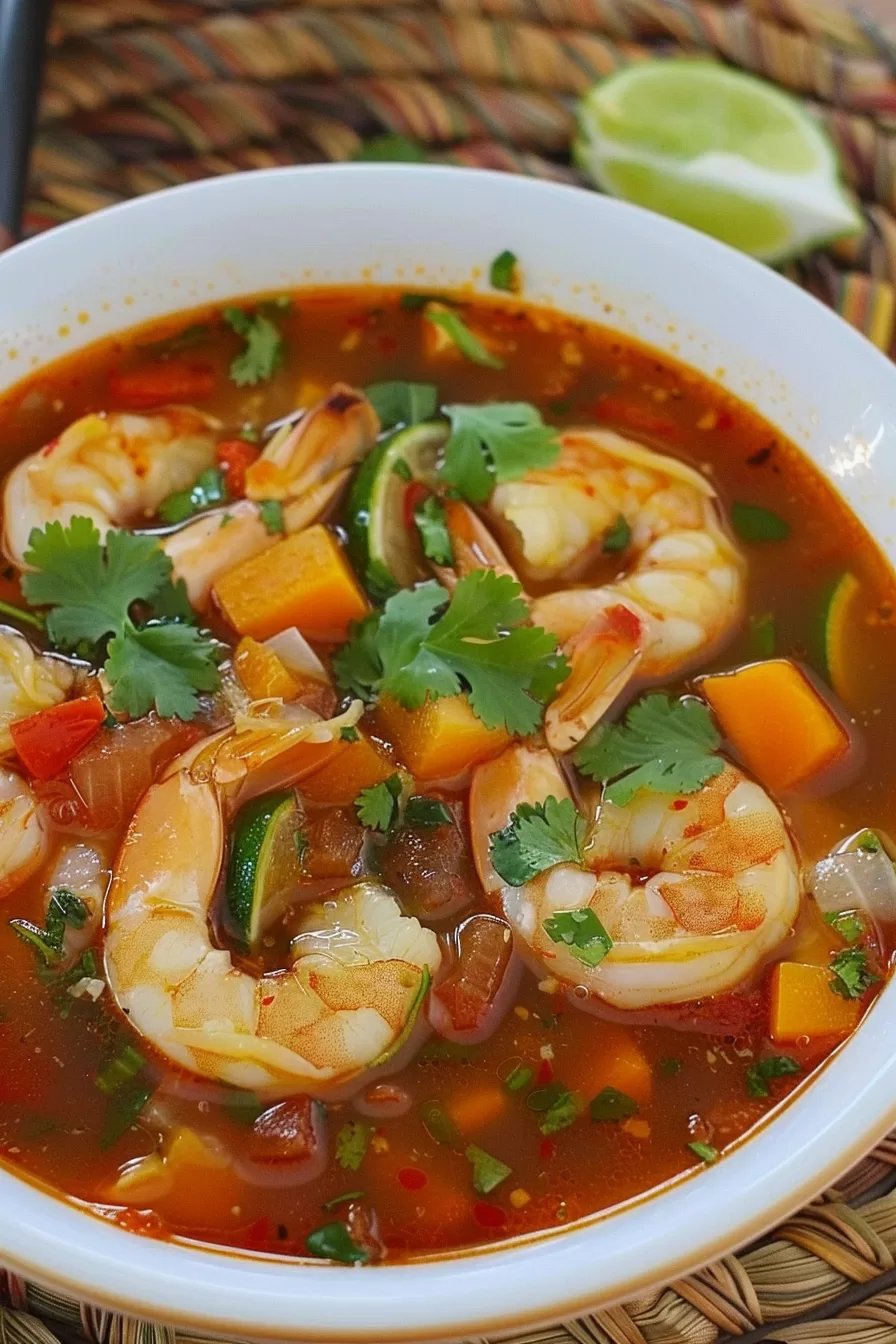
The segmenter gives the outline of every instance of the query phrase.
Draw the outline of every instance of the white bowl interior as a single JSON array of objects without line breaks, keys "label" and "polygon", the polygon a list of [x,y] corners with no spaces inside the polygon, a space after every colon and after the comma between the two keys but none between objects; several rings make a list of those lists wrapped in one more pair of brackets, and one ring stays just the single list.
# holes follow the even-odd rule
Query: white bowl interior
[{"label": "white bowl interior", "polygon": [[[220,179],[147,198],[68,226],[0,258],[0,390],[52,359],[133,324],[207,301],[313,284],[388,283],[438,290],[468,284],[486,291],[489,259],[508,247],[522,259],[527,297],[642,339],[712,376],[757,408],[814,460],[893,559],[896,484],[896,371],[869,344],[806,295],[765,269],[688,229],[590,193],[497,174],[414,166],[356,165],[268,172]],[[125,1310],[222,1333],[319,1341],[452,1339],[557,1318],[676,1276],[756,1235],[832,1181],[894,1124],[896,987],[890,986],[854,1037],[783,1112],[718,1165],[609,1215],[498,1249],[367,1271],[248,1257],[138,1238],[86,1214],[0,1169],[0,1261],[54,1286]]]}]

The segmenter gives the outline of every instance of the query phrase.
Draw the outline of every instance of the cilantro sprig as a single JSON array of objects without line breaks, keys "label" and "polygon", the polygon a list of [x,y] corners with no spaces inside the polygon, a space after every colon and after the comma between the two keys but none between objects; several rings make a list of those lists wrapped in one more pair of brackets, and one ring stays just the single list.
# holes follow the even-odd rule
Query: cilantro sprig
[{"label": "cilantro sprig", "polygon": [[259,311],[251,314],[237,307],[224,308],[223,317],[232,330],[245,341],[245,347],[232,361],[230,367],[230,379],[238,386],[253,386],[271,379],[282,363],[285,351],[285,344],[280,330],[270,317]]},{"label": "cilantro sprig", "polygon": [[371,701],[381,693],[393,698],[406,709],[419,709],[427,698],[436,699],[468,691],[472,711],[489,728],[502,727],[511,734],[525,736],[535,731],[543,719],[544,705],[568,673],[567,661],[558,652],[556,638],[542,629],[524,624],[529,614],[518,583],[508,576],[481,569],[461,578],[451,596],[434,580],[397,594],[387,600],[384,609],[356,625],[351,639],[332,660],[337,679],[342,688]]},{"label": "cilantro sprig", "polygon": [[596,914],[589,907],[565,911],[559,911],[543,921],[544,930],[553,942],[566,944],[574,958],[593,969],[600,964],[613,947],[612,939]]},{"label": "cilantro sprig", "polygon": [[443,407],[451,425],[451,433],[446,448],[440,475],[472,503],[482,503],[487,499],[495,485],[518,479],[530,470],[551,467],[561,452],[556,430],[543,422],[540,412],[529,403],[492,403],[483,405],[454,404]]},{"label": "cilantro sprig", "polygon": [[[189,720],[196,714],[199,692],[215,690],[219,683],[215,642],[182,619],[189,611],[182,585],[172,584],[172,563],[154,538],[111,529],[104,543],[90,518],[75,516],[66,528],[59,521],[32,531],[24,561],[32,568],[22,579],[23,594],[32,606],[51,608],[46,621],[48,637],[57,648],[70,651],[83,643],[93,647],[108,638],[104,668],[112,688],[109,703],[111,709],[139,718],[154,706],[161,717]],[[145,623],[138,624],[130,612],[138,602],[149,612]]]},{"label": "cilantro sprig", "polygon": [[399,774],[395,773],[386,780],[361,790],[355,801],[356,813],[361,824],[370,829],[386,832],[392,828],[399,816],[399,803],[403,790],[403,780]]},{"label": "cilantro sprig", "polygon": [[490,836],[490,857],[496,873],[512,886],[520,887],[542,872],[560,863],[580,863],[587,825],[570,798],[560,800],[550,795],[543,803],[522,803],[511,815],[507,826]]},{"label": "cilantro sprig", "polygon": [[366,1155],[374,1127],[359,1121],[350,1121],[341,1128],[336,1136],[335,1153],[337,1162],[346,1170],[357,1171]]},{"label": "cilantro sprig", "polygon": [[845,948],[831,960],[829,968],[832,973],[830,989],[844,999],[857,999],[862,997],[868,988],[881,978],[870,970],[866,951],[860,947],[854,946]]},{"label": "cilantro sprig", "polygon": [[575,756],[575,764],[582,773],[605,785],[604,800],[622,806],[626,806],[640,789],[649,789],[662,794],[691,794],[724,770],[724,760],[717,754],[721,741],[707,706],[692,696],[676,700],[657,693],[648,695],[631,707],[623,723],[601,727],[584,743]]}]

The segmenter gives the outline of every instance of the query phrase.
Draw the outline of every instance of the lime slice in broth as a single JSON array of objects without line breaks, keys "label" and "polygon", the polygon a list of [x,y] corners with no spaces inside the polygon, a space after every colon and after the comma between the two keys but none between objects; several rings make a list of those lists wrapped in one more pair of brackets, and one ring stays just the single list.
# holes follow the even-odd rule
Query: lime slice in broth
[{"label": "lime slice in broth", "polygon": [[580,100],[574,155],[579,166],[600,189],[693,226],[766,262],[776,263],[862,228],[861,217],[840,182],[837,155],[829,139],[799,102],[762,80],[706,61],[678,59],[649,61],[624,68],[598,83]]}]

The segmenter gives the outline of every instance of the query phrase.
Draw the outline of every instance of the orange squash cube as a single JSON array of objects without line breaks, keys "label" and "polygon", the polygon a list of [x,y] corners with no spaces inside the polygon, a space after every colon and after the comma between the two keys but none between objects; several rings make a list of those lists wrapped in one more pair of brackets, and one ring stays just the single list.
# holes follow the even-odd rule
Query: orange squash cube
[{"label": "orange squash cube", "polygon": [[860,1014],[860,1004],[855,1000],[845,999],[831,989],[831,974],[826,967],[786,961],[775,966],[772,976],[771,997],[771,1035],[777,1043],[793,1042],[804,1036],[811,1039],[846,1035],[856,1027]]},{"label": "orange squash cube", "polygon": [[294,624],[308,638],[340,642],[347,637],[350,623],[366,615],[369,606],[336,538],[322,525],[314,525],[285,539],[232,569],[218,580],[213,591],[226,618],[237,632],[261,641]]},{"label": "orange squash cube", "polygon": [[384,736],[392,742],[399,757],[416,778],[422,781],[453,778],[472,766],[500,753],[511,741],[504,729],[488,729],[474,714],[465,695],[426,701],[418,710],[406,710],[390,697],[383,697],[378,707],[377,717]]},{"label": "orange squash cube", "polygon": [[302,779],[299,788],[304,798],[318,804],[338,806],[350,806],[362,790],[384,781],[396,772],[396,768],[385,753],[359,729],[359,736],[356,741],[344,744],[342,749],[320,769]]},{"label": "orange squash cube", "polygon": [[249,636],[240,640],[233,658],[234,669],[245,690],[252,700],[277,698],[289,703],[297,698],[301,689],[299,682],[291,674],[277,654]]},{"label": "orange squash cube", "polygon": [[776,659],[747,666],[730,673],[706,676],[700,680],[699,688],[715,712],[724,733],[755,777],[772,792],[793,790],[842,759],[850,748],[849,734],[806,675],[790,660]]}]

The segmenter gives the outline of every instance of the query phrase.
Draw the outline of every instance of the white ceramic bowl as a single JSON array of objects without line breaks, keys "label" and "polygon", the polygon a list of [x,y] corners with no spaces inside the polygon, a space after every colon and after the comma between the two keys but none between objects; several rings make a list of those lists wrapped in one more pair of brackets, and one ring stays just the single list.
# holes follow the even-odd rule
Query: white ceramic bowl
[{"label": "white ceramic bowl", "polygon": [[[582,191],[496,174],[429,167],[360,165],[275,171],[224,178],[152,196],[65,227],[0,257],[0,387],[103,335],[199,302],[314,283],[394,282],[439,289],[470,282],[485,289],[488,260],[508,246],[522,259],[527,297],[631,333],[710,374],[759,409],[818,464],[893,558],[896,493],[896,370],[855,332],[779,276],[703,236],[653,215]],[[153,1241],[121,1231],[0,1169],[0,1262],[58,1289],[119,1309],[206,1331],[305,1341],[415,1341],[474,1336],[558,1319],[672,1279],[756,1236],[832,1182],[896,1123],[896,985],[890,985],[853,1038],[782,1112],[717,1165],[607,1215],[501,1246],[407,1265],[360,1269],[282,1261]]]}]

